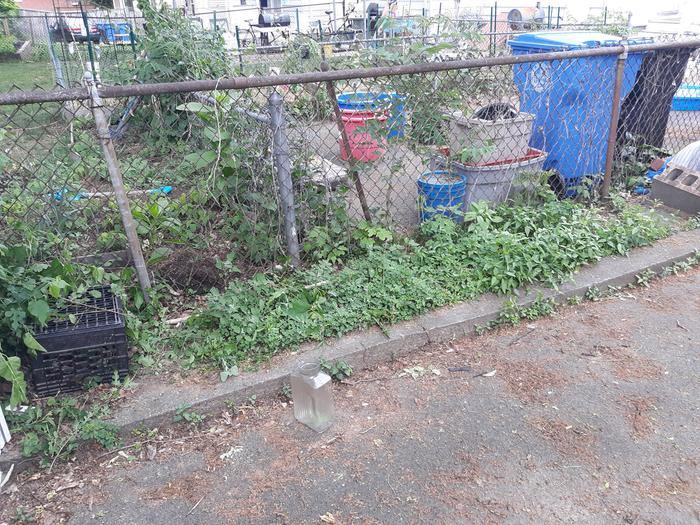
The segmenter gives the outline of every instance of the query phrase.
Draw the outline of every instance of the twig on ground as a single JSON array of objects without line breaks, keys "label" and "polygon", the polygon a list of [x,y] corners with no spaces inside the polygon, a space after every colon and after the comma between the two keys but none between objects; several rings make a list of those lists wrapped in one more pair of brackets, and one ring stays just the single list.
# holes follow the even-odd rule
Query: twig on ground
[{"label": "twig on ground", "polygon": [[358,434],[365,434],[371,430],[377,427],[376,423],[375,425],[372,426],[364,430],[358,432]]},{"label": "twig on ground", "polygon": [[190,510],[186,515],[187,516],[188,516],[194,512],[194,511],[199,505],[203,500],[205,496],[202,496],[199,500]]},{"label": "twig on ground", "polygon": [[686,331],[687,332],[689,331],[686,327],[681,324],[679,320],[676,320],[676,326]]},{"label": "twig on ground", "polygon": [[511,346],[519,341],[537,329],[535,328],[531,328],[526,332],[516,337],[508,343],[508,346]]},{"label": "twig on ground", "polygon": [[188,320],[191,316],[192,315],[188,314],[177,318],[164,320],[165,324],[172,326],[176,326]]},{"label": "twig on ground", "polygon": [[365,379],[361,379],[354,381],[341,380],[341,384],[346,384],[352,386],[362,383],[375,382],[375,381],[388,380],[395,379],[395,376],[383,376],[379,377]]}]

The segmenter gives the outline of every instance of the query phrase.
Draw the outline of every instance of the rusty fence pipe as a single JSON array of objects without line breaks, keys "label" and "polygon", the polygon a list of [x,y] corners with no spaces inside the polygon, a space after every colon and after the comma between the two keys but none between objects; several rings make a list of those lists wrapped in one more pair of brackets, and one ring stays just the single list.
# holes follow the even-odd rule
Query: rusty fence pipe
[{"label": "rusty fence pipe", "polygon": [[[238,77],[209,80],[196,80],[164,83],[140,84],[121,86],[103,86],[98,91],[101,98],[112,98],[222,90],[237,90],[295,84],[317,83],[332,81],[416,74],[477,68],[551,61],[600,56],[618,55],[624,52],[623,46],[617,46],[568,51],[541,53],[513,56],[501,56],[457,61],[437,62],[368,68],[320,71],[306,73],[259,77]],[[76,100],[89,100],[90,93],[82,87],[62,90],[0,93],[0,105],[9,105]],[[675,49],[684,48],[695,49],[700,48],[700,39],[677,42],[635,45],[635,52]]]},{"label": "rusty fence pipe", "polygon": [[608,197],[612,178],[612,171],[617,138],[617,131],[620,112],[622,83],[624,79],[625,66],[628,55],[628,46],[623,44],[623,51],[618,57],[616,64],[614,86],[612,97],[612,107],[606,155],[604,176],[601,189],[601,196],[605,198]]},{"label": "rusty fence pipe", "polygon": [[[349,175],[354,184],[365,220],[371,223],[371,213],[366,198],[363,186],[359,176],[359,171],[357,167],[357,161],[354,157],[351,147],[348,135],[342,120],[342,114],[338,102],[335,87],[332,80],[328,80],[326,84],[327,93],[334,113],[336,123],[339,130],[343,148],[346,153],[347,157]],[[321,71],[328,71],[330,66],[326,61],[321,63]]]},{"label": "rusty fence pipe", "polygon": [[97,134],[107,166],[110,179],[125,231],[129,250],[133,261],[140,287],[146,303],[150,301],[149,292],[151,284],[141,247],[140,241],[137,234],[135,222],[130,207],[128,197],[123,184],[123,178],[109,130],[109,126],[102,102],[95,85],[92,80],[88,86],[91,99],[91,109],[95,122]]}]

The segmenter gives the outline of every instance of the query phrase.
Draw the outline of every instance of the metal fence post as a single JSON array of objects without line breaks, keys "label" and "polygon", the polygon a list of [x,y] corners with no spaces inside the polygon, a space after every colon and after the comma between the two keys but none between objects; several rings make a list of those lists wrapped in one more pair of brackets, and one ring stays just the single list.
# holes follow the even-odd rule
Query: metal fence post
[{"label": "metal fence post", "polygon": [[122,175],[112,140],[110,135],[108,122],[104,110],[102,102],[93,79],[88,84],[91,100],[91,109],[95,122],[98,138],[106,161],[111,182],[120,213],[127,238],[129,250],[136,270],[137,276],[144,298],[144,302],[149,302],[149,291],[151,284],[132,213],[123,183]]},{"label": "metal fence post", "polygon": [[55,80],[56,84],[62,88],[67,87],[63,74],[61,63],[56,56],[52,38],[50,26],[48,20],[48,15],[45,15],[45,26],[47,34],[47,38],[48,50],[49,55],[54,68],[54,72]]},{"label": "metal fence post", "polygon": [[270,123],[272,131],[273,145],[273,155],[284,224],[287,251],[292,266],[296,267],[300,265],[300,252],[296,221],[294,195],[291,173],[291,165],[282,98],[277,92],[273,92],[269,98]]},{"label": "metal fence post", "polygon": [[[371,213],[366,198],[363,186],[359,176],[357,165],[357,161],[353,155],[348,134],[343,123],[341,111],[338,104],[336,90],[333,81],[328,80],[326,84],[327,93],[333,110],[337,126],[339,130],[344,151],[347,153],[350,177],[353,181],[365,220],[371,223]],[[330,70],[329,63],[325,61],[321,63],[321,70],[325,72]]]},{"label": "metal fence post", "polygon": [[624,78],[625,65],[628,54],[628,45],[623,41],[623,52],[618,57],[616,64],[614,87],[612,97],[612,107],[607,146],[604,177],[601,189],[601,197],[608,197],[611,183],[613,165],[616,142],[618,123],[620,112],[620,103],[622,83]]}]

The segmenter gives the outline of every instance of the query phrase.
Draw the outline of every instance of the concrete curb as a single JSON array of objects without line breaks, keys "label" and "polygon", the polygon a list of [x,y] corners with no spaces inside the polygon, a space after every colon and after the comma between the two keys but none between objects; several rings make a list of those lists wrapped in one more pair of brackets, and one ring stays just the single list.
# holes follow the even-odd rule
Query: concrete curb
[{"label": "concrete curb", "polygon": [[[146,385],[136,390],[133,400],[124,405],[110,422],[118,426],[125,434],[138,427],[156,427],[170,424],[178,406],[188,402],[199,413],[210,413],[223,409],[228,401],[239,404],[254,396],[276,395],[288,380],[290,372],[303,360],[344,360],[358,371],[404,356],[431,343],[447,342],[471,334],[477,325],[483,325],[499,317],[505,298],[491,294],[487,294],[477,299],[430,312],[410,321],[391,326],[384,333],[377,328],[359,331],[325,344],[307,345],[295,353],[277,361],[267,370],[243,375],[223,383],[212,385],[173,385],[166,389],[162,383],[153,387]],[[610,257],[580,270],[573,279],[556,289],[534,286],[519,292],[519,306],[529,306],[540,296],[561,303],[573,296],[583,297],[590,288],[595,287],[604,290],[611,286],[618,287],[635,282],[636,276],[648,270],[657,272],[691,256],[700,248],[700,229],[687,232],[681,232],[647,247],[635,249],[626,257]],[[8,463],[21,461],[13,448],[0,456],[0,470],[5,469]],[[178,395],[171,395],[176,388]]]}]

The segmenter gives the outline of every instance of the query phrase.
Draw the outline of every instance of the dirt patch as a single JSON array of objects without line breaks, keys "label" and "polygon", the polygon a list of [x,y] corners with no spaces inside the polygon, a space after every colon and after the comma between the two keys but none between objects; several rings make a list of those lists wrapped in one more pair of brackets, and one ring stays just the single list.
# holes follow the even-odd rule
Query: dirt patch
[{"label": "dirt patch", "polygon": [[620,379],[626,380],[657,379],[663,375],[663,367],[657,362],[651,359],[639,356],[634,350],[627,346],[617,346],[595,345],[594,351],[591,355],[596,356],[600,356],[608,360],[612,363],[615,376]]},{"label": "dirt patch", "polygon": [[695,482],[683,478],[676,474],[675,476],[663,477],[650,480],[648,482],[636,481],[631,484],[638,488],[639,493],[653,500],[658,504],[668,503],[666,502],[679,503],[691,507],[700,505],[700,488]]},{"label": "dirt patch", "polygon": [[176,249],[160,264],[156,268],[156,272],[161,279],[167,282],[177,290],[192,290],[199,293],[206,293],[213,287],[221,287],[224,283],[224,279],[216,265],[217,255],[212,253],[201,252],[188,248]]},{"label": "dirt patch", "polygon": [[551,369],[526,361],[501,361],[493,366],[497,371],[497,377],[504,381],[508,390],[514,395],[523,401],[530,402],[543,401],[552,389],[560,387],[566,383],[565,377]]},{"label": "dirt patch", "polygon": [[537,418],[527,422],[542,436],[560,453],[566,456],[575,457],[592,462],[595,458],[593,448],[597,441],[592,429],[580,425],[576,425],[557,419],[551,419]]},{"label": "dirt patch", "polygon": [[625,406],[625,417],[632,430],[633,436],[638,439],[646,437],[653,432],[655,424],[649,412],[656,409],[653,400],[646,398],[625,398],[623,402]]},{"label": "dirt patch", "polygon": [[211,486],[210,480],[203,474],[195,473],[190,475],[167,483],[164,486],[144,492],[144,498],[150,500],[167,500],[176,498],[185,500],[194,504],[198,502],[200,498],[208,493]]}]

